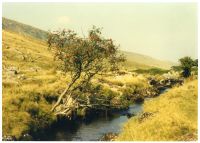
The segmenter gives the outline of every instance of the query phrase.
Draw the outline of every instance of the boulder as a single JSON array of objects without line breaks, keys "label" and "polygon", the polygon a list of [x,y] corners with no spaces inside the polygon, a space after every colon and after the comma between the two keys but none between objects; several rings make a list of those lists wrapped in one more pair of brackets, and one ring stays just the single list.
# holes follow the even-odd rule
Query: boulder
[{"label": "boulder", "polygon": [[2,138],[2,141],[16,141],[16,138],[12,136],[6,135],[5,134]]},{"label": "boulder", "polygon": [[141,96],[137,96],[134,101],[137,103],[143,103],[144,102],[144,98]]},{"label": "boulder", "polygon": [[117,136],[117,134],[115,133],[110,133],[112,132],[108,133],[107,133],[101,137],[100,141],[114,141],[114,140]]},{"label": "boulder", "polygon": [[136,115],[133,113],[128,113],[125,115],[129,118],[133,117],[134,116]]},{"label": "boulder", "polygon": [[19,74],[19,69],[18,68],[13,66],[14,67],[10,67],[6,69],[6,74],[10,75],[13,76],[11,75],[15,75]]}]

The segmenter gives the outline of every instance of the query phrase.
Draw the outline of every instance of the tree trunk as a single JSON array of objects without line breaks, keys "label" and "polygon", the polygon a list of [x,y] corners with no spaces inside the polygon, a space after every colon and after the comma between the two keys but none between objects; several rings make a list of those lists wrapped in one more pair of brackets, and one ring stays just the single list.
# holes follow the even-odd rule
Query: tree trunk
[{"label": "tree trunk", "polygon": [[66,95],[67,94],[74,83],[80,78],[80,74],[79,74],[73,79],[75,80],[71,80],[73,81],[68,85],[67,85],[65,89],[59,97],[57,101],[53,107],[52,107],[51,111],[53,112],[58,105],[59,105],[61,101],[65,94]]}]

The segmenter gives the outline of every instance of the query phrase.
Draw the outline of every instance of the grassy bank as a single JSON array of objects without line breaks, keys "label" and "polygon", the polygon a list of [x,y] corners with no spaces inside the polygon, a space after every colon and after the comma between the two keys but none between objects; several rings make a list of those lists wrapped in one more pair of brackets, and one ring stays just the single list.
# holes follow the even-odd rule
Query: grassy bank
[{"label": "grassy bank", "polygon": [[198,89],[198,80],[187,80],[184,85],[179,87],[175,87],[159,97],[149,101],[146,101],[144,105],[144,112],[141,116],[137,117],[132,117],[124,126],[122,133],[118,136],[116,140],[121,141],[161,141],[184,141],[197,140],[197,113],[198,105],[197,107]]},{"label": "grassy bank", "polygon": [[[35,132],[39,129],[45,128],[52,124],[56,119],[55,115],[50,112],[50,110],[53,105],[69,80],[69,76],[56,69],[57,62],[53,61],[53,56],[44,42],[28,37],[21,36],[15,33],[3,31],[2,36],[3,34],[3,68],[2,83],[3,95],[2,99],[3,105],[2,112],[3,110],[3,136],[12,136],[18,139],[24,134],[31,132],[29,131]],[[109,98],[110,104],[120,108],[127,107],[131,99],[135,98],[134,94],[142,95],[138,93],[145,92],[147,88],[151,92],[152,88],[148,84],[147,76],[139,75],[134,75],[131,73],[127,73],[127,74],[115,76],[115,75],[97,77],[92,81],[95,86],[101,86],[100,91],[98,91],[102,98]]]}]

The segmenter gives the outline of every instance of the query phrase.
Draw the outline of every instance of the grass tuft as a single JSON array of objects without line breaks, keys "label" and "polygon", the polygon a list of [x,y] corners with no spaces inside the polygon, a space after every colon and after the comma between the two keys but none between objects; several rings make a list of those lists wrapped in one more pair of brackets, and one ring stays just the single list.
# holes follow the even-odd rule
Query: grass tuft
[{"label": "grass tuft", "polygon": [[132,141],[130,140],[139,141],[191,141],[197,140],[197,98],[198,92],[197,94],[198,80],[194,80],[190,81],[187,81],[183,86],[179,87],[175,87],[154,100],[150,100],[144,103],[144,112],[152,113],[152,116],[147,116],[146,119],[141,122],[140,118],[136,118],[134,117],[129,120],[124,126],[122,133],[118,136],[117,140],[122,141]]}]

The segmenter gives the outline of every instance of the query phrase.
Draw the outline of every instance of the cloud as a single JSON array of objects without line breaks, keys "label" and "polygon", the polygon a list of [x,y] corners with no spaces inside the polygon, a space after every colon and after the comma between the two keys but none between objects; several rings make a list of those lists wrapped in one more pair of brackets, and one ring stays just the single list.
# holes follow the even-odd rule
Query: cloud
[{"label": "cloud", "polygon": [[67,16],[61,16],[57,18],[57,22],[60,24],[68,24],[70,22],[70,18]]}]

